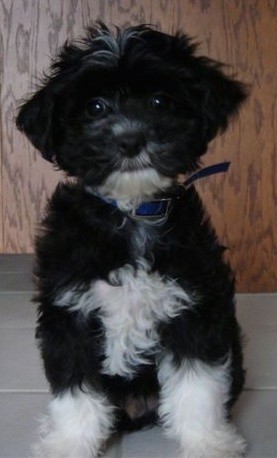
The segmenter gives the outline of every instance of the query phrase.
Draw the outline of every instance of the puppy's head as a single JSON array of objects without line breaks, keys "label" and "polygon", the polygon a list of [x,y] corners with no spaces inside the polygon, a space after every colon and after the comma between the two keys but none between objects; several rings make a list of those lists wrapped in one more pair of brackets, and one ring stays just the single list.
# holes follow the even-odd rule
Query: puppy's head
[{"label": "puppy's head", "polygon": [[70,175],[112,197],[122,199],[138,199],[149,196],[172,185],[177,174],[187,174],[197,168],[199,157],[206,152],[209,141],[219,132],[226,128],[229,118],[234,114],[246,96],[242,84],[223,75],[219,64],[207,58],[194,56],[195,47],[185,35],[172,36],[158,32],[146,26],[132,27],[114,34],[102,24],[89,30],[86,38],[80,42],[64,45],[56,62],[52,64],[50,76],[40,90],[22,106],[17,118],[17,127],[25,133],[44,158],[55,163]]}]

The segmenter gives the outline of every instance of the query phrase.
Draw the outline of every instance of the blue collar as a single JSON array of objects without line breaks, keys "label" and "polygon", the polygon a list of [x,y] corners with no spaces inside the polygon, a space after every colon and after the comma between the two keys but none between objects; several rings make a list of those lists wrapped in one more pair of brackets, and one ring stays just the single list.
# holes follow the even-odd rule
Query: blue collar
[{"label": "blue collar", "polygon": [[[172,198],[168,197],[169,198],[152,199],[154,200],[144,202],[134,207],[130,210],[125,211],[130,217],[139,219],[148,218],[158,219],[163,218],[167,215]],[[116,208],[120,208],[117,200],[106,197],[96,192],[92,193],[105,202],[112,206]]]},{"label": "blue collar", "polygon": [[164,198],[156,199],[142,203],[128,212],[129,216],[140,219],[146,218],[150,218],[157,219],[166,217],[168,213],[169,208],[172,198]]},{"label": "blue collar", "polygon": [[[142,219],[146,218],[149,219],[153,218],[153,220],[165,218],[168,213],[170,204],[175,197],[164,197],[166,198],[155,199],[148,201],[142,203],[131,210],[126,212],[130,217],[137,219]],[[209,166],[203,168],[199,170],[190,176],[181,186],[185,188],[189,187],[192,183],[202,178],[215,174],[228,171],[231,162],[224,161],[226,162],[219,163]],[[116,200],[105,197],[98,193],[94,192],[95,195],[114,207],[119,208],[118,202]],[[177,196],[178,199],[181,196]]]},{"label": "blue collar", "polygon": [[227,161],[219,163],[209,166],[205,167],[199,170],[189,177],[183,184],[183,186],[187,187],[191,185],[194,182],[202,178],[215,174],[225,172],[227,172],[230,166],[230,162]]}]

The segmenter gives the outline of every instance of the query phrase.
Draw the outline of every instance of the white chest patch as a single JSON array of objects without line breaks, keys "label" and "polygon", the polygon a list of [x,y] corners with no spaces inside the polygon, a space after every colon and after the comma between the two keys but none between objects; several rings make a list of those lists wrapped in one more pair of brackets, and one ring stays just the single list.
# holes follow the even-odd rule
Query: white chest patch
[{"label": "white chest patch", "polygon": [[96,309],[102,321],[105,329],[105,356],[102,372],[109,375],[117,375],[126,376],[130,378],[135,374],[137,366],[149,363],[149,356],[155,354],[159,338],[157,331],[157,324],[168,320],[178,315],[179,311],[192,305],[192,299],[174,280],[162,278],[157,272],[150,272],[147,264],[142,261],[136,271],[129,264],[111,273],[109,278],[112,284],[102,280],[94,281],[88,290],[82,293],[75,289],[65,291],[56,298],[55,305],[70,307],[70,310],[79,310],[85,315]]}]

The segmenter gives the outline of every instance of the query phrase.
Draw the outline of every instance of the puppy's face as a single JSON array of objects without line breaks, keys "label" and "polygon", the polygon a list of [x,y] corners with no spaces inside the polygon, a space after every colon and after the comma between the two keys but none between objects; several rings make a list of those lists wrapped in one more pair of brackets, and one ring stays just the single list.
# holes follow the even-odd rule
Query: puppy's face
[{"label": "puppy's face", "polygon": [[78,45],[66,45],[61,52],[58,61],[52,65],[52,74],[42,89],[37,93],[22,107],[17,120],[18,127],[23,130],[47,160],[53,160],[70,175],[80,178],[85,185],[97,188],[106,195],[121,199],[136,199],[151,195],[170,186],[177,175],[189,173],[197,168],[200,156],[206,152],[208,143],[216,134],[219,129],[226,129],[228,118],[235,112],[245,96],[242,85],[224,76],[217,64],[207,59],[194,56],[194,48],[186,36],[169,36],[142,26],[119,32],[115,36],[105,27],[91,29],[86,39]]}]

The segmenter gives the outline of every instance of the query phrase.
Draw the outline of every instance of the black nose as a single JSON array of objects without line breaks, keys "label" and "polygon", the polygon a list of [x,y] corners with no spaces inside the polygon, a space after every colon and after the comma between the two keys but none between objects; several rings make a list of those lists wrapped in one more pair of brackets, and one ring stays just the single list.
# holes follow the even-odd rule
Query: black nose
[{"label": "black nose", "polygon": [[134,134],[132,135],[126,136],[126,135],[120,139],[119,144],[122,154],[129,157],[133,157],[139,154],[146,143],[144,138],[142,135],[140,136]]}]

